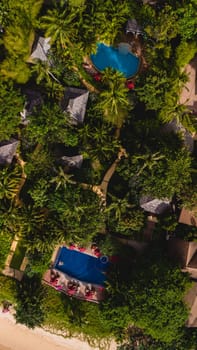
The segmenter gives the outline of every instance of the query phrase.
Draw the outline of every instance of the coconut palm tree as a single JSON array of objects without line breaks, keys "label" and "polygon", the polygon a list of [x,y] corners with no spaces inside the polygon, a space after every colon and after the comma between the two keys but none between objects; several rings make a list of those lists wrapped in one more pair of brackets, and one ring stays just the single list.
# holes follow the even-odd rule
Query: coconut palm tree
[{"label": "coconut palm tree", "polygon": [[68,184],[76,184],[76,182],[72,180],[73,176],[72,174],[68,174],[64,172],[64,171],[60,166],[57,173],[57,174],[54,178],[50,180],[50,184],[51,183],[56,185],[55,189],[56,191],[61,187],[66,188]]},{"label": "coconut palm tree", "polygon": [[3,200],[13,200],[15,197],[18,191],[19,186],[21,179],[20,173],[18,169],[16,168],[12,171],[9,170],[9,168],[4,168],[6,169],[1,170],[0,175],[0,199]]},{"label": "coconut palm tree", "polygon": [[29,57],[34,39],[35,35],[34,31],[36,24],[36,19],[42,6],[43,0],[26,0],[28,1],[17,0],[16,2],[12,1],[12,11],[9,11],[10,16],[9,19],[9,25],[6,26],[6,30],[3,39],[3,43],[6,49],[7,55],[1,66],[1,74],[7,79],[12,79],[16,81],[23,84],[27,82],[30,77],[30,69],[26,63]]},{"label": "coconut palm tree", "polygon": [[45,29],[45,36],[51,38],[51,43],[56,43],[57,47],[64,49],[68,48],[73,46],[73,42],[77,37],[77,15],[79,11],[79,8],[69,9],[69,8],[65,1],[61,0],[61,1],[57,3],[55,8],[48,10],[47,14],[41,18],[41,29]]},{"label": "coconut palm tree", "polygon": [[[165,158],[165,155],[160,154],[160,152],[150,153],[150,151],[148,151],[148,152],[142,155],[135,155],[133,158],[133,163],[138,163],[139,167],[139,169],[136,175],[137,176],[141,175],[146,169],[150,171],[157,165],[157,162]],[[141,162],[141,166],[140,164]]]},{"label": "coconut palm tree", "polygon": [[128,114],[129,108],[131,107],[127,96],[129,90],[125,86],[125,79],[120,72],[107,68],[103,75],[103,81],[106,85],[106,89],[100,93],[100,100],[97,105],[96,108],[103,111],[104,118],[108,122],[119,128],[121,127],[124,121]]},{"label": "coconut palm tree", "polygon": [[110,198],[112,199],[112,203],[105,209],[105,213],[109,215],[112,215],[116,220],[120,220],[122,216],[122,215],[126,214],[127,210],[133,208],[133,205],[128,202],[128,196],[127,196],[124,198],[123,199],[119,198],[116,197],[111,194],[109,194]]},{"label": "coconut palm tree", "polygon": [[100,1],[96,2],[96,9],[93,15],[95,27],[97,30],[97,34],[96,32],[97,39],[110,45],[114,44],[115,40],[122,29],[123,24],[127,21],[129,14],[129,10],[128,5],[124,2],[109,0]]}]

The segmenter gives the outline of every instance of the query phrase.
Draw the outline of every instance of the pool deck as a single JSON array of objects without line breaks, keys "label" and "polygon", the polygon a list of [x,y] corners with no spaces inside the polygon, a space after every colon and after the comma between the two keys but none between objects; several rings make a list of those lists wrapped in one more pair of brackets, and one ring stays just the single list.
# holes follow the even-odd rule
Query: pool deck
[{"label": "pool deck", "polygon": [[[70,297],[74,297],[78,299],[92,302],[97,303],[98,303],[104,299],[105,288],[99,285],[87,283],[76,279],[71,276],[67,275],[67,274],[53,268],[52,267],[53,271],[58,272],[59,276],[56,282],[56,283],[51,282],[51,269],[48,269],[44,274],[42,279],[44,283],[48,285],[53,288],[59,292],[61,292],[69,296]],[[79,285],[78,289],[77,290],[74,294],[70,294],[67,286],[69,281],[74,279],[78,281]],[[57,246],[52,256],[52,266],[55,262],[55,261],[60,249],[64,246],[68,248],[65,243],[64,245],[61,245]],[[88,297],[85,294],[86,287],[91,287],[91,286],[95,288],[95,293],[92,295]],[[84,252],[81,252],[95,257],[89,246],[88,248],[86,248]],[[76,251],[81,251],[77,248],[76,246]]]}]

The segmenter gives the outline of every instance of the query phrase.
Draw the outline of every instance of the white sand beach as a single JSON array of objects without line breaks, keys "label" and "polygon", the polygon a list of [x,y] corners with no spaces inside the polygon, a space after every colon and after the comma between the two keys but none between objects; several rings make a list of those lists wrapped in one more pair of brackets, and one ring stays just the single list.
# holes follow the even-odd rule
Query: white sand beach
[{"label": "white sand beach", "polygon": [[[54,335],[47,332],[40,328],[36,328],[32,330],[22,325],[15,323],[14,317],[10,314],[3,314],[0,310],[0,350],[80,350],[95,350],[99,348],[93,348],[87,343],[79,340],[75,338],[64,338],[61,336]],[[115,350],[116,348],[115,344],[111,344],[110,349],[108,350]]]}]

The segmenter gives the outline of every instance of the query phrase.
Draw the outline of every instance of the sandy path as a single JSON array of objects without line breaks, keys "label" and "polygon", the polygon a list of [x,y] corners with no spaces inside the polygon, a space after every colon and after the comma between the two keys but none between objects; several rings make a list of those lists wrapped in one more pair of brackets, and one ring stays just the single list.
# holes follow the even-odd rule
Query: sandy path
[{"label": "sandy path", "polygon": [[74,338],[66,339],[60,336],[53,335],[39,328],[31,330],[20,324],[15,324],[15,321],[12,315],[8,314],[3,314],[0,310],[0,350],[91,350],[96,349],[91,347],[86,343]]},{"label": "sandy path", "polygon": [[197,112],[197,98],[196,87],[197,63],[197,54],[191,61],[187,66],[186,64],[185,70],[184,68],[186,75],[187,73],[189,79],[182,91],[180,98],[180,103],[188,106],[193,110],[196,112]]}]

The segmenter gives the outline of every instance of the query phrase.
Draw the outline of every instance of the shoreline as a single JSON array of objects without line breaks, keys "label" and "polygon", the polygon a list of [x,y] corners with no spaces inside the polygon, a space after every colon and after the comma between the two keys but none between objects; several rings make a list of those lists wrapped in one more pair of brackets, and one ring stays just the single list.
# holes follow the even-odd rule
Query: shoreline
[{"label": "shoreline", "polygon": [[[10,314],[4,314],[0,311],[0,350],[50,350],[99,350],[99,347],[92,347],[86,342],[73,337],[69,338],[65,338],[60,335],[53,334],[41,328],[30,329],[25,326],[20,324],[16,324],[14,317]],[[116,350],[116,346],[115,342],[111,342],[109,350]]]}]

